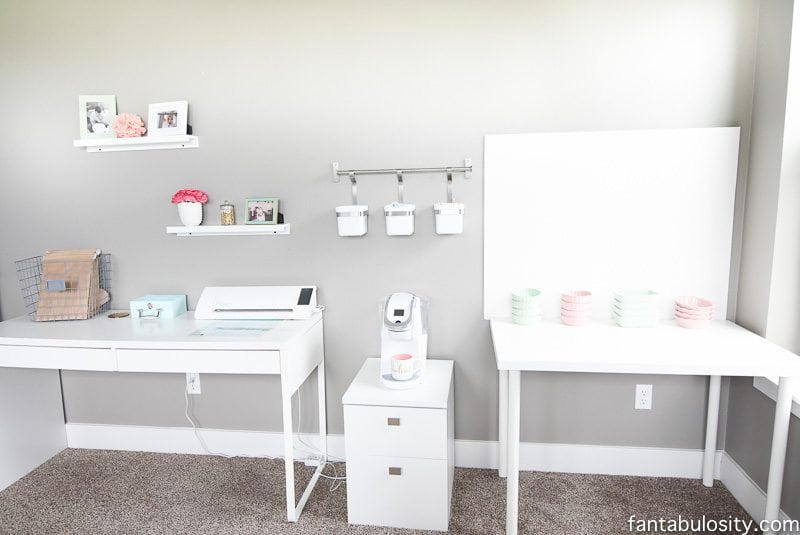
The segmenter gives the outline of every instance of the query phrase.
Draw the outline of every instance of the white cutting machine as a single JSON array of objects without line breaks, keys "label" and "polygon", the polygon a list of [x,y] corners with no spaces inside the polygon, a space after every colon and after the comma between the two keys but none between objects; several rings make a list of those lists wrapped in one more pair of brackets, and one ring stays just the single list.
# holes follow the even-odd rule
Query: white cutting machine
[{"label": "white cutting machine", "polygon": [[316,286],[247,286],[243,287],[205,287],[197,304],[195,315],[195,319],[270,319],[274,320],[295,319],[308,319],[317,309]]}]

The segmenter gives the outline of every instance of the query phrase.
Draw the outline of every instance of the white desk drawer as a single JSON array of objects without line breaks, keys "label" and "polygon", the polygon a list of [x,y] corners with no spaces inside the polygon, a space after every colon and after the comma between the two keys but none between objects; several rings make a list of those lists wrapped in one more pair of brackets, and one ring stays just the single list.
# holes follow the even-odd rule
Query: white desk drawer
[{"label": "white desk drawer", "polygon": [[280,374],[280,351],[253,351],[243,350],[237,351],[215,350],[169,350],[119,349],[117,353],[117,360],[118,370],[122,372],[211,373],[246,374]]},{"label": "white desk drawer", "polygon": [[116,364],[112,350],[101,348],[45,347],[0,345],[0,367],[40,368],[49,369],[81,370],[98,371],[116,371]]},{"label": "white desk drawer", "polygon": [[443,409],[428,409],[401,407],[344,405],[346,451],[349,460],[351,454],[370,455],[382,455],[423,458],[428,459],[447,459],[447,411]]},{"label": "white desk drawer", "polygon": [[378,525],[404,528],[447,531],[449,516],[448,468],[446,460],[417,459],[401,457],[358,456],[354,458],[347,454],[347,488],[348,522],[354,524]]}]

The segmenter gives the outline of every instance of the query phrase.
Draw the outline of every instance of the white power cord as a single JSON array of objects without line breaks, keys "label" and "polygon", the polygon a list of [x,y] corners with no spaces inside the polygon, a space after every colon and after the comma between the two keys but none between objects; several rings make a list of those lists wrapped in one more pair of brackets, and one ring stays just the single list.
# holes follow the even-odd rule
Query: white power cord
[{"label": "white power cord", "polygon": [[[284,456],[271,456],[266,454],[256,455],[249,455],[245,454],[233,455],[211,451],[201,434],[201,430],[190,415],[190,404],[188,390],[184,386],[185,410],[185,417],[190,424],[197,439],[203,451],[208,455],[226,458],[242,457],[249,458],[264,458],[272,460],[283,460]],[[300,433],[302,421],[302,403],[300,395],[298,391],[298,415],[297,436],[298,442],[310,449],[296,448],[305,453],[312,456],[318,454],[324,458],[329,456],[314,446],[304,441]],[[333,461],[326,460],[322,462],[323,467],[330,465],[334,472],[334,476],[330,476],[320,473],[320,477],[331,481],[329,492],[335,492],[346,480],[346,476],[339,476],[335,464],[344,462],[343,460]],[[308,458],[306,459],[297,459],[297,461],[307,461],[312,459]]]},{"label": "white power cord", "polygon": [[185,417],[191,425],[195,435],[199,442],[204,452],[209,455],[227,458],[241,457],[252,458],[280,459],[280,457],[275,457],[264,454],[262,455],[249,455],[245,454],[233,455],[217,452],[210,450],[200,432],[201,430],[190,415],[190,405],[188,393],[188,390],[184,389],[185,405]]},{"label": "white power cord", "polygon": [[[346,482],[346,476],[338,476],[338,472],[336,468],[336,464],[344,463],[344,460],[333,461],[329,461],[326,459],[324,462],[324,466],[331,465],[335,476],[328,476],[320,473],[320,477],[324,478],[331,481],[329,488],[329,492],[331,493],[337,490],[342,484]],[[300,443],[320,454],[323,458],[330,458],[331,456],[326,454],[314,446],[305,442],[302,437],[300,430],[302,422],[302,401],[298,390],[298,415],[297,438]],[[310,452],[306,451],[306,453],[314,453]]]},{"label": "white power cord", "polygon": [[302,423],[302,400],[298,391],[298,415],[297,438],[298,442],[299,442],[308,448],[313,451],[306,450],[306,454],[307,453],[315,454],[314,453],[322,455],[328,458],[334,458],[338,460],[334,462],[344,463],[344,459],[334,457],[328,453],[326,454],[320,450],[315,446],[304,441],[300,431]]}]

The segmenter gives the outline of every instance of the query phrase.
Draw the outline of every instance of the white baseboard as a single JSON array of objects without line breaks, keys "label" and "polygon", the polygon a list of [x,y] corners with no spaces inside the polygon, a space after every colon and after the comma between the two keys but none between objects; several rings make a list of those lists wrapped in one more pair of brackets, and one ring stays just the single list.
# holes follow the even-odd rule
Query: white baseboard
[{"label": "white baseboard", "polygon": [[[520,443],[520,470],[572,473],[692,478],[701,478],[703,450],[637,447],[531,443]],[[496,469],[498,465],[497,442],[461,440],[456,440],[455,449],[455,464],[459,467]],[[715,475],[718,476],[722,452],[717,452],[715,460]]]},{"label": "white baseboard", "polygon": [[[520,469],[525,470],[574,473],[688,478],[701,478],[703,450],[637,447],[523,443],[520,446]],[[66,424],[67,447],[76,448],[194,454],[206,453],[192,428],[168,428],[82,424]],[[211,452],[237,456],[281,457],[283,453],[283,435],[279,432],[268,432],[207,429],[198,431]],[[765,493],[727,453],[718,451],[715,460],[715,478],[719,479],[749,514],[758,521],[763,520],[766,498]],[[455,463],[457,467],[492,469],[498,468],[497,442],[489,441],[455,440]],[[318,435],[302,434],[294,438],[296,459],[317,456],[321,442]],[[343,460],[345,456],[344,437],[340,435],[328,435],[328,454],[334,460]],[[781,510],[781,521],[791,519]]]},{"label": "white baseboard", "polygon": [[[753,386],[767,396],[773,401],[777,401],[778,383],[778,379],[774,377],[753,377]],[[797,385],[793,394],[792,414],[800,419],[800,385]]]},{"label": "white baseboard", "polygon": [[498,460],[498,443],[493,441],[459,440],[455,440],[455,466],[464,468],[497,469],[499,465]]},{"label": "white baseboard", "polygon": [[[738,464],[727,452],[723,452],[721,463],[720,476],[720,480],[747,512],[752,517],[757,521],[764,521],[764,516],[766,504],[766,494]],[[791,520],[785,512],[780,510],[780,520],[785,521]]]},{"label": "white baseboard", "polygon": [[[574,473],[687,478],[701,478],[703,450],[659,448],[554,444],[536,444],[529,443],[520,445],[520,469],[529,470]],[[716,452],[714,467],[715,477],[718,477],[721,457],[721,452]]]},{"label": "white baseboard", "polygon": [[[71,448],[102,449],[166,453],[207,454],[193,428],[187,427],[174,428],[142,426],[127,426],[66,423],[67,446]],[[229,456],[260,457],[283,457],[283,434],[279,432],[245,431],[236,430],[202,429],[197,430],[211,453]],[[313,434],[301,434],[295,436],[295,455],[298,460],[317,456],[321,445],[320,436]],[[329,457],[333,460],[344,460],[344,437],[340,435],[329,435],[327,441]]]},{"label": "white baseboard", "polygon": [[[702,466],[702,450],[630,447],[552,444],[522,443],[520,447],[520,469],[527,470],[578,473],[667,477],[700,478]],[[66,425],[68,447],[76,448],[196,454],[206,454],[192,428],[169,428],[83,424],[70,423]],[[227,455],[280,457],[283,453],[283,435],[279,432],[269,432],[206,429],[198,431],[211,452]],[[498,467],[497,442],[489,441],[455,440],[455,464],[459,467],[493,469]],[[295,437],[295,454],[298,459],[316,455],[320,447],[319,436],[314,434],[303,434]],[[328,454],[335,459],[345,459],[344,437],[340,435],[328,435]],[[719,473],[720,452],[718,452],[715,473]]]}]

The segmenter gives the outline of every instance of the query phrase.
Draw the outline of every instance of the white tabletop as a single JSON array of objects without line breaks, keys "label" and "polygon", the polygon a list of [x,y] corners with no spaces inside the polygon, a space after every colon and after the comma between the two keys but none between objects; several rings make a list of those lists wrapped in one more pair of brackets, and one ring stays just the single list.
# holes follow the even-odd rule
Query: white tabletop
[{"label": "white tabletop", "polygon": [[800,357],[789,351],[729,321],[715,321],[706,329],[688,329],[680,327],[673,321],[662,321],[658,326],[650,328],[620,328],[612,322],[596,322],[580,327],[568,326],[553,320],[545,320],[537,324],[526,326],[514,324],[505,319],[492,319],[490,323],[498,370],[695,375],[753,376],[800,376]]},{"label": "white tabletop", "polygon": [[446,409],[453,372],[453,360],[426,360],[426,367],[421,384],[405,390],[394,390],[382,385],[379,378],[380,372],[380,358],[369,358],[365,362],[343,396],[342,401],[344,405],[362,405],[402,407],[414,407]]},{"label": "white tabletop", "polygon": [[0,322],[0,345],[55,347],[156,349],[215,349],[238,350],[279,350],[310,329],[322,319],[322,313],[315,313],[309,320],[194,320],[194,312],[188,312],[174,319],[134,319],[130,317],[114,319],[109,318],[106,312],[87,320],[36,322],[25,316]]}]

